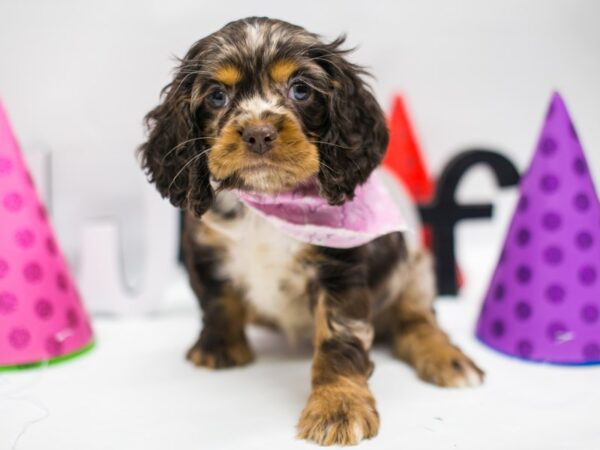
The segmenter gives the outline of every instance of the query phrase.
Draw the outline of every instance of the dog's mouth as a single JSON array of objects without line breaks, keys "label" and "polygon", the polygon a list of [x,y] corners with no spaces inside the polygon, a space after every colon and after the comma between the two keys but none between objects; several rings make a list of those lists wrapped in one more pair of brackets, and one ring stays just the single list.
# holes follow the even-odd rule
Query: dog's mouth
[{"label": "dog's mouth", "polygon": [[266,160],[265,161],[255,162],[251,162],[247,165],[240,168],[237,171],[238,176],[250,176],[267,172],[274,170],[281,170],[284,168],[280,165]]},{"label": "dog's mouth", "polygon": [[303,176],[298,172],[297,168],[281,162],[274,162],[267,158],[260,158],[260,161],[255,161],[259,158],[248,158],[252,160],[240,166],[235,172],[233,176],[238,182],[236,188],[240,190],[258,193],[267,193],[274,194],[291,191],[298,185],[313,177],[313,173]]},{"label": "dog's mouth", "polygon": [[[212,176],[226,186],[237,189],[257,192],[274,193],[288,191],[316,174],[319,169],[319,154],[315,145],[309,141],[295,118],[283,115],[277,118],[277,128],[272,137],[267,133],[263,133],[260,122],[255,121],[243,124],[234,123],[225,126],[213,145],[208,155],[208,166]],[[249,136],[240,130],[252,126],[259,129],[254,135]],[[264,147],[255,145],[258,139],[263,139]]]}]

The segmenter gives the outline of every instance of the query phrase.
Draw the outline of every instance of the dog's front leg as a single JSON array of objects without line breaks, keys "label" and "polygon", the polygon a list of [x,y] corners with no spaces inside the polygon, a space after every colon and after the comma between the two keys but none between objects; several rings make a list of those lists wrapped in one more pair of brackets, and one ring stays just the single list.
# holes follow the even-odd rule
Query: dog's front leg
[{"label": "dog's front leg", "polygon": [[232,286],[225,285],[219,295],[201,299],[203,314],[203,326],[198,339],[188,352],[187,357],[194,365],[217,369],[246,365],[253,360],[253,354],[246,337],[245,330],[246,314],[244,305],[240,294]]},{"label": "dog's front leg", "polygon": [[[365,285],[357,284],[357,279],[349,280],[353,276],[361,276],[352,270],[344,271],[344,267],[339,267],[342,273],[335,274],[330,283],[321,281],[323,285],[314,309],[315,331],[315,349],[312,368],[312,391],[300,418],[298,426],[298,437],[316,442],[321,445],[353,445],[365,438],[371,438],[377,434],[379,426],[379,418],[375,405],[375,401],[368,387],[367,380],[373,369],[368,353],[373,337],[373,328],[370,321],[370,294]],[[348,275],[348,284],[339,278]]]},{"label": "dog's front leg", "polygon": [[191,286],[199,301],[202,311],[202,329],[196,342],[187,353],[187,357],[194,365],[216,369],[246,365],[253,360],[253,353],[246,338],[245,329],[247,314],[242,292],[234,286],[231,281],[218,274],[218,269],[223,263],[223,251],[217,246],[218,242],[214,239],[211,245],[200,245],[192,240],[189,231],[184,236],[185,261],[190,279]]}]

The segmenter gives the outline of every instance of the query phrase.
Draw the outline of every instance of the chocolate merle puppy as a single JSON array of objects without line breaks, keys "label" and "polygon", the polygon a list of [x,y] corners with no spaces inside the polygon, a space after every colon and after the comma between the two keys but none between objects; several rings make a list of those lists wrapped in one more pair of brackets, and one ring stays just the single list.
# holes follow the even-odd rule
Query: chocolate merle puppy
[{"label": "chocolate merle puppy", "polygon": [[195,365],[217,369],[248,364],[254,358],[244,328],[251,321],[276,326],[292,338],[312,337],[315,346],[312,367],[312,390],[298,424],[298,436],[322,444],[353,444],[377,434],[380,420],[367,381],[374,368],[368,353],[375,334],[389,337],[395,356],[411,364],[422,379],[441,386],[470,386],[482,383],[483,372],[451,342],[437,324],[432,305],[436,293],[430,259],[421,249],[409,247],[401,232],[390,233],[354,248],[331,248],[300,242],[283,233],[239,200],[238,192],[277,194],[312,180],[330,205],[341,205],[352,200],[357,187],[366,182],[383,157],[389,138],[383,113],[362,78],[366,71],[346,60],[342,37],[328,44],[304,29],[279,20],[256,17],[235,21],[195,43],[184,57],[172,81],[163,90],[163,101],[146,116],[149,136],[139,150],[143,166],[161,194],[186,212],[184,239],[185,259],[192,286],[203,310],[201,334],[186,356]]}]

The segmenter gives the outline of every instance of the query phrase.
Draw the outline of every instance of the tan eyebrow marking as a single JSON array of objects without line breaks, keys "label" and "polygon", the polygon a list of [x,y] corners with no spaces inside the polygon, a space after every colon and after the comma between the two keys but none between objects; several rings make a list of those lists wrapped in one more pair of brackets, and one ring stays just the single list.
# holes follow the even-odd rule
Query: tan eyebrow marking
[{"label": "tan eyebrow marking", "polygon": [[298,68],[297,64],[293,61],[288,59],[284,59],[276,62],[271,65],[270,70],[270,74],[272,79],[276,82],[281,83],[286,82],[293,73]]},{"label": "tan eyebrow marking", "polygon": [[228,64],[220,67],[216,70],[214,74],[214,78],[218,81],[228,86],[233,86],[241,80],[242,76],[241,72],[233,65]]}]

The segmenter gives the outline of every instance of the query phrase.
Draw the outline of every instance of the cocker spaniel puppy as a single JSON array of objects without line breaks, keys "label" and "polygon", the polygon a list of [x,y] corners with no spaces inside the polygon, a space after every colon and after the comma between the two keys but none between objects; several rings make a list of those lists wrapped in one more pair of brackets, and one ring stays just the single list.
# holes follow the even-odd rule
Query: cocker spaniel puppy
[{"label": "cocker spaniel puppy", "polygon": [[143,166],[161,194],[186,212],[184,239],[185,260],[192,286],[201,305],[203,326],[198,339],[186,355],[193,364],[214,369],[245,365],[252,361],[253,353],[245,333],[246,323],[253,322],[275,326],[292,338],[313,338],[312,391],[298,423],[298,436],[321,444],[353,444],[376,435],[379,427],[378,413],[367,381],[374,368],[368,353],[375,335],[388,338],[397,357],[411,364],[422,379],[441,386],[469,386],[481,383],[484,373],[450,341],[437,324],[432,305],[435,295],[433,274],[427,254],[406,244],[402,224],[375,172],[386,150],[388,135],[383,113],[362,78],[364,70],[346,60],[342,37],[328,44],[304,29],[279,20],[255,17],[233,22],[195,43],[180,63],[173,80],[163,89],[163,102],[147,114],[148,139],[139,149]]}]

